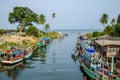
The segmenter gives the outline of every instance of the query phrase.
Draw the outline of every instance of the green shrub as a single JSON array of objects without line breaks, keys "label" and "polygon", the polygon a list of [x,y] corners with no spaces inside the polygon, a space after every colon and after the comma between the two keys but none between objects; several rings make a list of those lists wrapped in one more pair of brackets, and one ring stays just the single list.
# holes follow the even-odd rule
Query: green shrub
[{"label": "green shrub", "polygon": [[0,29],[0,35],[3,35],[4,34],[4,30],[2,29]]}]

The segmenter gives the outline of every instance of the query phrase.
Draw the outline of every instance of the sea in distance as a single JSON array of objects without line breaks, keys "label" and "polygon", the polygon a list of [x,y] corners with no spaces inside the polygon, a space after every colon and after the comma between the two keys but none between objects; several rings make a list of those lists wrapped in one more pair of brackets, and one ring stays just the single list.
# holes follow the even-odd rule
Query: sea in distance
[{"label": "sea in distance", "polygon": [[53,40],[53,42],[48,45],[47,46],[46,48],[37,50],[34,52],[33,57],[31,61],[27,61],[26,63],[18,65],[17,67],[13,67],[13,68],[7,71],[1,72],[0,75],[0,80],[83,80],[84,76],[85,76],[80,69],[80,64],[78,59],[74,59],[71,57],[71,53],[73,49],[74,50],[77,38],[79,32],[81,32],[81,34],[90,33],[94,31],[102,31],[101,29],[97,30],[98,29],[83,29],[85,30],[80,29],[74,30],[65,29],[61,29],[57,30],[54,30],[63,34],[68,34],[68,36],[66,36],[62,39]]}]

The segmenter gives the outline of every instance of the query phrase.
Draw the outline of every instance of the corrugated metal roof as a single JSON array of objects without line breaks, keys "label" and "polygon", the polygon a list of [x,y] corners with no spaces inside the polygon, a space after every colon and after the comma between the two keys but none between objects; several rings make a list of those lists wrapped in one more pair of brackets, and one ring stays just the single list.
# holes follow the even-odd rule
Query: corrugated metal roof
[{"label": "corrugated metal roof", "polygon": [[113,45],[120,46],[120,41],[112,40],[95,40],[96,44],[97,43],[101,46]]}]

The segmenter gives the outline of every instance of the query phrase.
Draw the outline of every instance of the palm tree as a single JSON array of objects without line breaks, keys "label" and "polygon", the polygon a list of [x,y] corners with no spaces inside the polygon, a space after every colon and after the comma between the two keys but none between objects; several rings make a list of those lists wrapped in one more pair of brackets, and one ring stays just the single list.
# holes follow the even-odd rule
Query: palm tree
[{"label": "palm tree", "polygon": [[114,17],[111,22],[112,25],[115,25],[115,21],[116,21]]},{"label": "palm tree", "polygon": [[44,27],[46,31],[47,32],[50,27],[50,25],[49,24],[45,24],[45,27]]},{"label": "palm tree", "polygon": [[101,18],[100,21],[103,25],[104,27],[106,23],[107,25],[108,19],[108,15],[104,13]]},{"label": "palm tree", "polygon": [[54,12],[52,15],[53,20],[56,16],[56,14]]},{"label": "palm tree", "polygon": [[43,14],[40,14],[38,20],[38,24],[42,25],[42,27],[45,23],[46,21],[45,17],[46,18]]},{"label": "palm tree", "polygon": [[115,27],[115,21],[116,21],[114,17],[111,22],[112,25],[114,30],[114,37],[115,35],[115,30],[116,32]]},{"label": "palm tree", "polygon": [[[102,25],[103,23],[104,28],[106,23],[107,25],[108,20],[108,15],[104,13],[101,18],[100,21]],[[103,43],[104,45],[105,36],[102,43],[102,50],[103,48]],[[103,68],[104,68],[104,64],[103,63]],[[104,71],[103,69],[103,73],[104,73]],[[104,76],[103,74],[103,78],[104,78]],[[102,56],[104,57],[103,54]],[[108,57],[107,60],[108,62]]]},{"label": "palm tree", "polygon": [[112,31],[113,33],[113,29],[112,26],[108,25],[109,26],[105,26],[107,27],[103,30],[107,33],[106,34],[110,35],[111,33]]},{"label": "palm tree", "polygon": [[51,25],[53,21],[53,20],[56,16],[56,14],[54,13],[52,13],[52,18]]}]

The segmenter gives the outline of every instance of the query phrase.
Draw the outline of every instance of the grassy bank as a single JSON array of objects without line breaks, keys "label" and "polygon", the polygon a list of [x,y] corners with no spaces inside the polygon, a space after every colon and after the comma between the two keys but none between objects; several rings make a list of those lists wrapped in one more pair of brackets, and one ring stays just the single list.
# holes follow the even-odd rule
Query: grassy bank
[{"label": "grassy bank", "polygon": [[62,36],[60,34],[54,31],[52,32],[45,32],[47,33],[43,32],[39,33],[42,34],[38,37],[42,38],[40,37],[45,37],[49,38],[56,39],[60,36]]},{"label": "grassy bank", "polygon": [[56,39],[61,35],[59,33],[52,31],[54,32],[39,32],[39,33],[38,37],[31,35],[32,36],[28,35],[22,36],[20,37],[15,35],[7,36],[2,36],[3,40],[4,38],[4,43],[0,44],[0,50],[5,50],[10,46],[19,46],[17,47],[22,46],[24,48],[25,48],[29,45],[33,48],[37,43],[38,41],[39,43],[39,39],[43,37],[55,39]]}]

